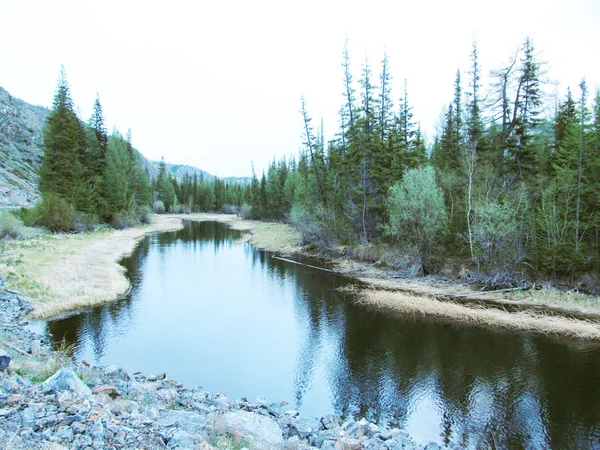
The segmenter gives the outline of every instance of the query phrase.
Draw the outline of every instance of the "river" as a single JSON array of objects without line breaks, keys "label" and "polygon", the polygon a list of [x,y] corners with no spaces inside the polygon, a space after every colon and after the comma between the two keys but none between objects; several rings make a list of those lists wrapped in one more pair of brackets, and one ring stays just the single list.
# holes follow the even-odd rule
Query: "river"
[{"label": "river", "polygon": [[304,415],[319,417],[329,413],[360,416],[376,421],[390,421],[404,428],[418,443],[435,442],[469,448],[600,448],[600,346],[575,340],[526,333],[469,326],[419,316],[384,313],[354,303],[350,294],[338,289],[353,281],[332,273],[283,261],[240,240],[241,233],[217,222],[187,223],[181,231],[152,234],[143,240],[132,256],[122,261],[133,288],[124,299],[62,318],[46,321],[42,326],[58,346],[63,340],[72,347],[74,358],[102,365],[117,364],[132,372],[166,373],[189,387],[200,385],[211,393],[223,392],[234,398],[265,398],[270,402],[285,400]]}]

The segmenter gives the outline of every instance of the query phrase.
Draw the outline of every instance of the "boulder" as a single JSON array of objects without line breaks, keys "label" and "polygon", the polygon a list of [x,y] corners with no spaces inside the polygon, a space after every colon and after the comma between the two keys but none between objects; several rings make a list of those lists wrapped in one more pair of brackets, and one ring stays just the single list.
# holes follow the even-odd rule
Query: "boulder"
[{"label": "boulder", "polygon": [[207,415],[201,415],[194,412],[174,410],[169,410],[159,418],[158,423],[163,427],[175,427],[180,429],[191,435],[201,433],[209,427]]},{"label": "boulder", "polygon": [[282,449],[284,443],[281,429],[275,421],[267,417],[257,414],[244,411],[235,411],[223,414],[218,420],[215,429],[224,431],[230,435],[235,437],[243,444],[248,446],[254,450],[271,450]]},{"label": "boulder", "polygon": [[11,358],[9,354],[4,351],[5,350],[0,349],[0,372],[5,371],[8,367],[11,361]]},{"label": "boulder", "polygon": [[62,391],[69,391],[76,395],[76,396],[89,399],[92,395],[90,388],[81,381],[71,367],[64,367],[60,369],[43,383],[40,388],[40,393],[46,393],[53,392],[58,393]]}]

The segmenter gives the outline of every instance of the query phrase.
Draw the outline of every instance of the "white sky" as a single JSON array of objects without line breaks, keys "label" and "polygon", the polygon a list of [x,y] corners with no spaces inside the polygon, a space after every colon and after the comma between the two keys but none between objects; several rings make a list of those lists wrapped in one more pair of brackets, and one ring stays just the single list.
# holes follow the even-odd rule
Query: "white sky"
[{"label": "white sky", "polygon": [[414,106],[415,117],[431,137],[443,106],[452,99],[454,75],[459,67],[466,82],[472,38],[478,41],[481,69],[486,73],[506,62],[529,34],[549,67],[549,77],[560,81],[561,93],[570,85],[575,91],[582,77],[586,77],[592,95],[600,85],[600,0],[532,0],[348,1],[159,1],[54,1],[0,0],[0,85],[15,96],[34,104],[51,106],[60,65],[65,64],[73,96],[83,118],[89,118],[96,93],[100,95],[109,131],[115,126],[123,133],[131,127],[134,146],[149,158],[197,166],[219,176],[249,176],[253,160],[259,176],[273,158],[297,153],[302,141],[300,98],[303,93],[315,127],[324,118],[326,135],[329,139],[338,128],[337,112],[342,104],[342,50],[347,36],[355,81],[366,54],[376,75],[385,47],[387,51],[395,88],[392,93],[397,104],[404,78],[408,79],[409,99]]}]

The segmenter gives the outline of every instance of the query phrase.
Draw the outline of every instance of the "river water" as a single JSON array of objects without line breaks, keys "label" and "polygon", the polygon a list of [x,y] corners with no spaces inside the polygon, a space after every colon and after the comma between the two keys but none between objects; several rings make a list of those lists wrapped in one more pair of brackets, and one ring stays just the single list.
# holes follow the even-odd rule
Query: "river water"
[{"label": "river water", "polygon": [[383,313],[353,303],[351,295],[337,289],[352,281],[335,274],[275,259],[272,255],[240,240],[240,233],[216,222],[186,223],[182,231],[153,234],[144,239],[131,257],[122,260],[133,288],[125,299],[42,324],[56,344],[64,340],[73,346],[74,358],[104,365],[117,364],[132,372],[163,373],[191,387],[199,385],[211,393],[223,392],[235,399],[265,397],[269,402],[285,400],[304,415],[319,417],[329,413],[364,416],[374,421],[389,421],[404,427],[418,443],[434,442],[469,448],[600,448],[600,349],[598,345],[525,333],[468,326],[418,316]]}]

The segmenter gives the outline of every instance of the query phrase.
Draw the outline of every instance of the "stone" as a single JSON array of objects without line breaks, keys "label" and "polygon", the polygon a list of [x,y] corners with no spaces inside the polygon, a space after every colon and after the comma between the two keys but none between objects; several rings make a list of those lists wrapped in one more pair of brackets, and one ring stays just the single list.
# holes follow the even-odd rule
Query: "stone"
[{"label": "stone", "polygon": [[54,435],[60,439],[65,441],[72,442],[74,438],[74,430],[70,427],[60,427],[59,429]]},{"label": "stone", "polygon": [[201,415],[193,412],[174,410],[169,410],[159,418],[158,424],[164,427],[176,427],[190,434],[200,433],[209,428],[209,420],[205,415]]},{"label": "stone", "polygon": [[299,418],[294,420],[290,425],[289,432],[290,436],[297,436],[301,439],[305,439],[317,432],[323,429],[321,422],[315,419]]},{"label": "stone", "polygon": [[48,393],[52,392],[57,393],[63,391],[69,391],[75,394],[76,396],[89,399],[92,394],[91,390],[80,380],[71,367],[64,367],[60,369],[43,383],[42,383],[40,391],[42,393]]},{"label": "stone", "polygon": [[11,360],[11,356],[7,353],[4,350],[0,349],[0,372],[2,372],[6,370],[10,364]]},{"label": "stone", "polygon": [[94,387],[91,392],[96,395],[102,393],[106,394],[113,398],[121,395],[117,388],[111,385],[100,385]]},{"label": "stone", "polygon": [[284,443],[281,429],[275,421],[267,417],[257,414],[244,411],[234,411],[223,414],[218,420],[215,428],[226,432],[233,436],[239,437],[240,442],[247,444],[254,450],[271,450],[282,449]]},{"label": "stone", "polygon": [[331,429],[335,429],[339,427],[339,423],[337,417],[331,414],[322,418],[321,421],[325,429],[329,430]]}]

